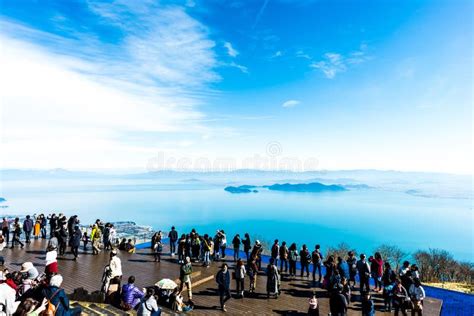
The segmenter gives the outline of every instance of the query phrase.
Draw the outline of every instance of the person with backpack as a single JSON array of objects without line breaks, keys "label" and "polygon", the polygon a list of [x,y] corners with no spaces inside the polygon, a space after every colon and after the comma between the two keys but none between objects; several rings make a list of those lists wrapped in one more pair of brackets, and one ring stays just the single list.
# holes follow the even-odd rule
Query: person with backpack
[{"label": "person with backpack", "polygon": [[225,305],[226,302],[231,298],[230,287],[230,274],[228,270],[228,264],[224,263],[219,271],[216,276],[216,281],[218,285],[218,290],[220,301],[221,310],[225,312],[227,311]]},{"label": "person with backpack", "polygon": [[156,239],[154,244],[153,246],[154,258],[154,262],[161,262],[161,254],[163,250],[163,245],[161,241],[161,238],[157,239]]},{"label": "person with backpack", "polygon": [[246,269],[242,259],[239,258],[236,265],[235,270],[236,290],[236,295],[242,298],[244,297],[244,286],[246,271]]},{"label": "person with backpack", "polygon": [[173,257],[175,255],[176,251],[176,244],[178,240],[178,233],[173,225],[171,228],[171,230],[168,234],[168,236],[170,244],[170,255]]},{"label": "person with backpack", "polygon": [[300,256],[301,270],[300,277],[303,277],[304,273],[305,269],[306,271],[306,277],[309,278],[309,266],[311,262],[311,255],[305,244],[304,244],[300,252]]},{"label": "person with backpack", "polygon": [[395,272],[391,269],[391,265],[387,260],[384,264],[384,271],[382,277],[383,292],[384,306],[386,312],[391,312],[392,306],[392,302],[393,290],[396,278],[396,276]]},{"label": "person with backpack", "polygon": [[180,278],[179,276],[180,282],[179,293],[183,292],[184,286],[186,286],[188,294],[188,300],[192,302],[192,284],[191,275],[193,271],[190,256],[186,257],[184,262],[181,266],[180,269]]},{"label": "person with backpack", "polygon": [[153,288],[148,288],[145,295],[142,299],[139,306],[137,313],[138,316],[157,316],[161,315],[161,310],[158,305],[155,296],[155,292]]},{"label": "person with backpack", "polygon": [[185,257],[186,239],[186,235],[184,234],[182,234],[178,242],[177,252],[178,254],[178,263],[180,264],[184,263]]},{"label": "person with backpack", "polygon": [[69,304],[69,300],[64,290],[60,288],[63,281],[63,277],[58,274],[53,276],[52,276],[49,282],[49,285],[42,290],[42,295],[46,298],[47,302],[46,308],[42,315],[68,316],[81,315],[82,311],[81,307],[71,308]]},{"label": "person with backpack", "polygon": [[26,244],[30,244],[31,242],[31,235],[33,228],[34,224],[32,218],[31,220],[30,215],[27,215],[26,218],[23,223],[23,230],[25,233],[25,242]]},{"label": "person with backpack", "polygon": [[22,233],[22,229],[19,222],[19,217],[15,218],[13,225],[13,232],[11,246],[11,248],[12,250],[17,242],[21,247],[22,248],[24,248],[24,244],[21,242],[20,237]]},{"label": "person with backpack", "polygon": [[233,256],[234,262],[238,262],[237,261],[239,258],[240,247],[241,243],[241,239],[239,234],[236,234],[233,239],[232,241],[233,249]]},{"label": "person with backpack", "polygon": [[261,256],[263,251],[263,247],[259,240],[256,240],[250,256],[252,261],[253,260],[254,260],[259,272],[261,269],[261,263],[262,259]]},{"label": "person with backpack", "polygon": [[316,282],[315,276],[316,274],[316,269],[318,272],[318,277],[319,275],[318,283],[321,283],[322,277],[322,268],[323,256],[320,249],[320,245],[318,243],[315,247],[315,249],[312,253],[313,270],[312,273],[313,282]]},{"label": "person with backpack", "polygon": [[370,292],[369,279],[371,274],[371,270],[368,262],[367,262],[365,254],[361,254],[360,256],[360,260],[357,261],[357,268],[359,276],[360,288],[360,292]]},{"label": "person with backpack", "polygon": [[426,295],[424,289],[421,284],[421,282],[419,278],[414,278],[413,283],[410,287],[408,292],[412,303],[412,310],[411,315],[414,316],[416,313],[420,316],[422,316],[423,310],[423,300],[425,299]]},{"label": "person with backpack", "polygon": [[210,265],[210,258],[211,254],[210,254],[212,247],[211,242],[210,244],[210,239],[208,234],[204,234],[203,239],[202,246],[204,254],[203,261],[203,266],[205,267],[209,267]]},{"label": "person with backpack", "polygon": [[298,259],[298,255],[297,246],[294,242],[290,247],[289,250],[289,254],[288,258],[289,262],[289,276],[292,277],[296,277],[296,264]]},{"label": "person with backpack", "polygon": [[[288,271],[288,259],[289,251],[287,246],[286,241],[283,241],[279,249],[280,265],[280,274],[284,273],[283,272],[287,273]],[[283,271],[283,267],[284,265],[285,269]]]},{"label": "person with backpack", "polygon": [[247,262],[247,267],[246,269],[249,276],[249,281],[250,285],[249,288],[249,292],[250,294],[254,294],[256,289],[257,278],[258,274],[258,268],[254,259],[249,259],[251,260]]},{"label": "person with backpack", "polygon": [[[353,251],[349,251],[348,253],[348,257],[346,261],[348,265],[349,269],[349,278],[348,283],[352,290],[353,290],[356,284],[357,266],[357,259]],[[352,281],[352,286],[351,284]]]}]

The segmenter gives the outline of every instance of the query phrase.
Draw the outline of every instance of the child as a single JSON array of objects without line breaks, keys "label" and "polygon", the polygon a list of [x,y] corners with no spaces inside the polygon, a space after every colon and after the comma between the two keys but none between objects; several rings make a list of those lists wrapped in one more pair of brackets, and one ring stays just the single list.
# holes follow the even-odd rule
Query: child
[{"label": "child", "polygon": [[154,245],[154,252],[155,262],[161,262],[161,254],[163,249],[163,245],[162,245],[161,241],[156,241]]},{"label": "child", "polygon": [[308,315],[319,316],[319,306],[318,301],[316,296],[316,292],[314,292],[312,297],[309,301],[309,304]]},{"label": "child", "polygon": [[87,244],[89,243],[90,239],[88,235],[87,236],[87,232],[84,232],[82,239],[83,243],[83,249],[86,253],[87,249]]},{"label": "child", "polygon": [[370,292],[366,291],[368,292],[363,293],[362,296],[362,315],[365,316],[374,316],[375,314],[374,302],[373,301],[371,298]]}]

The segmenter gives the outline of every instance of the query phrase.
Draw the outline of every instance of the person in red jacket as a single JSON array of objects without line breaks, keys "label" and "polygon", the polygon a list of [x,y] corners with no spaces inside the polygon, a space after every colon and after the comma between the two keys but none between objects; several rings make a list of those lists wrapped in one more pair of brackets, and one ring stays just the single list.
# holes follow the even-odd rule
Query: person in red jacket
[{"label": "person in red jacket", "polygon": [[383,261],[380,253],[376,252],[373,257],[369,257],[369,261],[371,264],[371,273],[374,280],[375,288],[374,286],[374,291],[379,292],[383,291],[382,290],[382,281],[383,271],[384,261]]}]

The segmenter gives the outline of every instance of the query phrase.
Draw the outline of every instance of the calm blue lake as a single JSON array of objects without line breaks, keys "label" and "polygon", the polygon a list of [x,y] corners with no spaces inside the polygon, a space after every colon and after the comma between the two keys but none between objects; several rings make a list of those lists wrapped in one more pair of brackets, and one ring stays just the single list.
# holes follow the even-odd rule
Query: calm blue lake
[{"label": "calm blue lake", "polygon": [[231,194],[223,190],[224,185],[204,182],[133,180],[95,180],[3,181],[0,196],[5,197],[9,207],[0,209],[1,214],[28,214],[53,211],[79,215],[83,223],[93,222],[97,218],[109,221],[132,220],[139,224],[150,225],[156,229],[167,230],[174,224],[180,233],[195,228],[201,233],[213,234],[217,228],[225,230],[230,238],[233,234],[249,232],[253,236],[269,240],[276,238],[289,242],[306,243],[312,248],[319,242],[323,248],[345,242],[360,251],[369,252],[382,243],[396,244],[406,251],[414,251],[418,249],[437,248],[446,249],[458,259],[473,261],[473,229],[472,200],[434,197],[419,197],[400,192],[376,189],[370,190],[355,190],[333,193],[298,193],[269,191],[262,188],[259,193],[245,194]]}]

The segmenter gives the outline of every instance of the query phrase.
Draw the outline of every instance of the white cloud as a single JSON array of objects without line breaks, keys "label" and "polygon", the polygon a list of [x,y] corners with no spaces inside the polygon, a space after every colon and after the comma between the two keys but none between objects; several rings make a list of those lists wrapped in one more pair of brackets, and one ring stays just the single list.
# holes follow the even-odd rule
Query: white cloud
[{"label": "white cloud", "polygon": [[229,62],[231,63],[224,63],[221,65],[225,66],[238,69],[239,70],[243,73],[247,74],[249,72],[247,67],[234,62]]},{"label": "white cloud", "polygon": [[367,48],[365,44],[360,45],[360,50],[349,53],[347,56],[337,53],[329,52],[325,54],[323,59],[319,61],[313,62],[310,65],[311,68],[318,69],[323,72],[327,79],[333,79],[339,73],[345,72],[350,66],[363,63],[371,59],[366,53]]},{"label": "white cloud", "polygon": [[283,56],[283,52],[280,50],[276,51],[272,56],[269,57],[271,58],[275,58]]},{"label": "white cloud", "polygon": [[[203,103],[203,98],[216,92],[208,88],[208,83],[221,79],[213,69],[219,65],[213,50],[215,43],[208,38],[208,32],[204,26],[186,14],[185,9],[174,6],[157,9],[151,2],[131,2],[117,1],[117,5],[99,4],[90,1],[91,8],[106,25],[119,29],[124,38],[114,43],[102,43],[94,34],[76,32],[73,36],[63,37],[24,27],[4,20],[0,22],[0,63],[2,67],[0,73],[1,139],[2,167],[39,168],[124,168],[146,165],[147,159],[160,150],[175,150],[160,145],[172,135],[177,140],[175,149],[192,143],[192,139],[214,134],[214,130],[204,125],[206,116],[196,108]],[[57,23],[67,23],[67,17],[53,21]]]},{"label": "white cloud", "polygon": [[337,73],[346,71],[347,67],[344,63],[340,54],[334,53],[326,53],[323,60],[317,62],[313,62],[310,67],[321,70],[327,78],[332,79],[336,76]]},{"label": "white cloud", "polygon": [[297,100],[289,100],[285,101],[282,105],[282,107],[287,108],[288,108],[294,107],[300,104],[301,102]]},{"label": "white cloud", "polygon": [[228,55],[232,57],[237,57],[235,56],[239,55],[239,52],[234,48],[233,48],[232,44],[230,42],[226,42],[225,41],[224,46],[227,50]]}]

